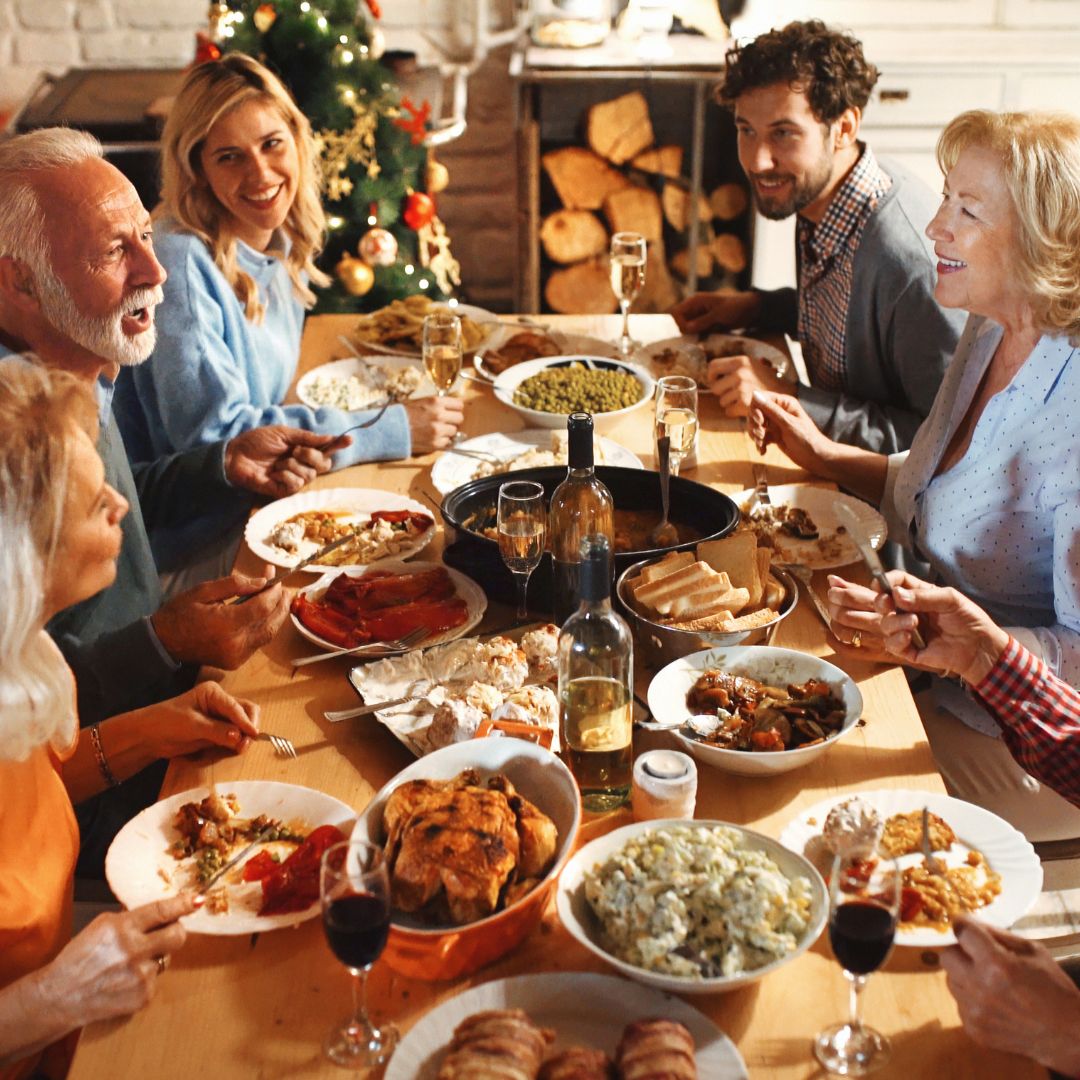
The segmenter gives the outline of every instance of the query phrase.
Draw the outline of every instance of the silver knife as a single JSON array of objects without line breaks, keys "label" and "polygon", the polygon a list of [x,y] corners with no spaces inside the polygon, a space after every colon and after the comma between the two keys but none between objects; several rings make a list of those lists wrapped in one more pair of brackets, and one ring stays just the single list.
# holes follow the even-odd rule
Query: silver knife
[{"label": "silver knife", "polygon": [[766,468],[763,463],[757,462],[752,464],[752,470],[755,484],[754,492],[758,505],[771,506],[771,499],[768,488]]},{"label": "silver knife", "polygon": [[198,895],[205,896],[210,890],[224,875],[241,861],[255,848],[266,841],[269,836],[274,832],[276,827],[266,827],[258,834],[255,839],[234,856],[222,867],[213,874],[198,890]]},{"label": "silver knife", "polygon": [[278,582],[316,562],[334,550],[356,539],[356,532],[350,532],[327,544],[308,557],[291,567],[280,570],[267,580],[264,585],[257,590],[234,600],[233,604],[242,604],[264,592]]},{"label": "silver knife", "polygon": [[[858,547],[864,561],[872,577],[878,584],[883,592],[892,598],[893,591],[879,557],[871,542],[870,536],[865,526],[845,503],[837,501],[833,508],[839,520]],[[921,650],[926,648],[926,642],[917,628],[911,631],[911,639],[916,648]]]}]

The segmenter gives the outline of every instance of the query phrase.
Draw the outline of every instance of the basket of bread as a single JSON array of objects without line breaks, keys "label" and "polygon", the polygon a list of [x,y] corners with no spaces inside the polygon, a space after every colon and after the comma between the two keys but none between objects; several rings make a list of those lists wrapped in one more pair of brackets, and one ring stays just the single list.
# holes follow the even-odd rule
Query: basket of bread
[{"label": "basket of bread", "polygon": [[747,531],[699,543],[694,551],[667,552],[662,558],[634,563],[617,579],[617,596],[630,618],[646,662],[659,667],[697,650],[718,646],[768,643],[780,622],[795,608],[798,597],[797,585],[788,573],[770,565],[771,549],[759,544],[754,533]]}]

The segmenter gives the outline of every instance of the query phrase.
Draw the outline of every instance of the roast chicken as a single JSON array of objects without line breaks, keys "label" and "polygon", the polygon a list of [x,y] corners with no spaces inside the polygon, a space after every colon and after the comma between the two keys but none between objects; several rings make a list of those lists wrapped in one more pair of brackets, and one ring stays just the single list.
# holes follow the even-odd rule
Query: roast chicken
[{"label": "roast chicken", "polygon": [[467,770],[450,781],[418,780],[404,783],[391,794],[384,810],[387,862],[390,870],[393,906],[401,911],[417,914],[428,921],[460,925],[481,919],[530,890],[553,859],[557,843],[557,830],[552,820],[516,792],[508,778],[495,774],[484,785],[475,770]]}]

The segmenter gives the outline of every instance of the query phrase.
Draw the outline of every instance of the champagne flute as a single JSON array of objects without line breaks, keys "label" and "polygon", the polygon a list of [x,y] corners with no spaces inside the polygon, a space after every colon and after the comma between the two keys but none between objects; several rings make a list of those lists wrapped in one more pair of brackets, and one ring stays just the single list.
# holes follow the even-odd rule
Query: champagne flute
[{"label": "champagne flute", "polygon": [[834,954],[842,966],[850,987],[850,1020],[821,1031],[814,1043],[815,1056],[828,1072],[849,1076],[861,1076],[880,1068],[890,1057],[890,1040],[862,1022],[859,1013],[860,994],[870,974],[882,965],[891,951],[898,919],[902,892],[902,873],[895,859],[870,857],[848,854],[835,856],[830,879],[830,907],[829,936]]},{"label": "champagne flute", "polygon": [[622,331],[619,346],[624,358],[639,344],[630,337],[628,325],[629,308],[645,284],[646,242],[642,234],[631,232],[618,232],[613,235],[610,246],[610,268],[612,289],[618,299],[623,319]]},{"label": "champagne flute", "polygon": [[462,367],[461,319],[450,311],[440,310],[427,315],[423,321],[422,350],[424,366],[440,397],[448,393],[458,378]]},{"label": "champagne flute", "polygon": [[385,947],[390,927],[391,894],[388,870],[381,848],[359,841],[342,841],[325,850],[321,863],[320,890],[324,930],[331,949],[352,975],[353,1008],[351,1016],[328,1034],[323,1045],[326,1056],[340,1066],[352,1069],[370,1069],[387,1062],[396,1044],[399,1033],[391,1026],[376,1027],[367,1015],[366,992],[367,973]]},{"label": "champagne flute", "polygon": [[527,617],[526,597],[529,578],[541,560],[544,548],[547,512],[544,505],[544,490],[541,484],[529,481],[513,481],[500,485],[498,503],[498,533],[500,553],[504,562],[514,577],[518,595],[517,619],[524,621]]},{"label": "champagne flute", "polygon": [[681,462],[691,455],[695,449],[698,430],[698,389],[696,381],[688,376],[671,375],[658,378],[656,386],[655,419],[655,440],[666,435],[670,441],[670,474],[678,476]]}]

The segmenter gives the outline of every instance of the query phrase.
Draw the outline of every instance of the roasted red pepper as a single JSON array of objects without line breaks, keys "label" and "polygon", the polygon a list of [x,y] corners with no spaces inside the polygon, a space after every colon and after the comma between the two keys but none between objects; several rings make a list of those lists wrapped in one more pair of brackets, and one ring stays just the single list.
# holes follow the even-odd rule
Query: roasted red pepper
[{"label": "roasted red pepper", "polygon": [[259,852],[244,864],[242,877],[245,882],[261,881],[281,864],[273,858],[269,852],[264,850]]},{"label": "roasted red pepper", "polygon": [[319,875],[321,859],[327,848],[345,839],[344,835],[336,826],[326,825],[315,829],[285,861],[275,867],[273,871],[262,879],[263,902],[258,915],[273,915],[303,911],[319,900]]}]

